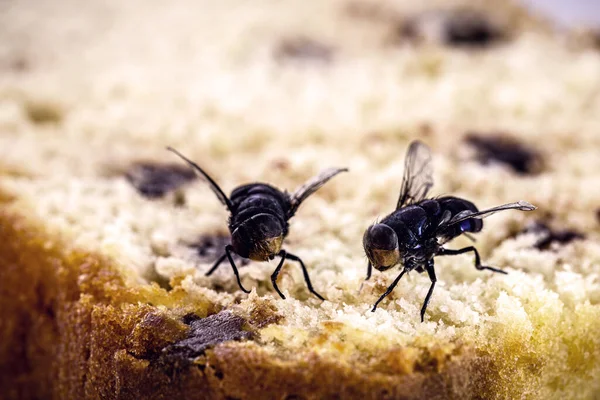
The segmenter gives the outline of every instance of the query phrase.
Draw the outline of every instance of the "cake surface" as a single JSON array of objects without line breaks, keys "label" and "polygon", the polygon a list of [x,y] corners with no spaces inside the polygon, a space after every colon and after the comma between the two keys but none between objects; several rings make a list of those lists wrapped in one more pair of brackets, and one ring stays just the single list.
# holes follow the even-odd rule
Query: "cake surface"
[{"label": "cake surface", "polygon": [[[1,206],[0,237],[0,388],[5,398],[473,398],[592,399],[600,396],[600,175],[600,120],[600,52],[592,47],[576,46],[511,3],[427,2],[427,8],[408,2],[340,1],[180,2],[174,3],[97,1],[81,4],[66,0],[39,3],[8,1],[0,6],[0,140]],[[505,212],[486,219],[475,244],[485,264],[507,270],[508,276],[475,270],[472,255],[435,258],[438,282],[423,323],[418,314],[430,284],[426,274],[409,273],[373,314],[369,309],[401,270],[377,272],[365,283],[367,261],[361,243],[364,229],[393,210],[401,185],[405,149],[415,137],[431,146],[435,167],[433,196],[456,195],[472,201],[481,209],[522,199],[539,206],[535,213]],[[246,182],[265,182],[290,192],[325,167],[349,167],[300,206],[283,246],[305,261],[315,289],[327,299],[323,303],[309,294],[297,263],[287,262],[277,282],[288,299],[279,299],[269,281],[277,260],[265,264],[236,258],[247,295],[240,291],[227,262],[211,277],[204,276],[228,242],[227,212],[202,180],[196,178],[165,146],[175,147],[204,168],[227,193]],[[450,243],[453,249],[470,245],[463,236]]]}]

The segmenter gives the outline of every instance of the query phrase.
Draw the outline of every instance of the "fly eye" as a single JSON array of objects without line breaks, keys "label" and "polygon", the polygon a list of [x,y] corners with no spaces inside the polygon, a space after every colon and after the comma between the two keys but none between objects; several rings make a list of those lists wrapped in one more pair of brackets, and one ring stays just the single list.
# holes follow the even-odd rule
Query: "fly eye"
[{"label": "fly eye", "polygon": [[269,254],[269,259],[272,260],[275,258],[275,255],[271,254],[270,256]]}]

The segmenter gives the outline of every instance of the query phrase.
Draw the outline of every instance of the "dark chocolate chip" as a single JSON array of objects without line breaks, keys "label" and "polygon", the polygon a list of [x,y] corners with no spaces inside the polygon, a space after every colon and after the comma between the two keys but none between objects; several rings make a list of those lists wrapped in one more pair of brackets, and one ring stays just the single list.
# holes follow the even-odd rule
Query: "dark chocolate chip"
[{"label": "dark chocolate chip", "polygon": [[10,63],[10,68],[15,71],[21,72],[28,71],[30,68],[30,64],[27,59],[23,57],[13,59]]},{"label": "dark chocolate chip", "polygon": [[194,171],[184,165],[172,164],[158,164],[146,162],[141,162],[133,165],[126,173],[126,178],[141,195],[152,199],[162,197],[167,193],[175,190],[196,178]]},{"label": "dark chocolate chip", "polygon": [[551,231],[551,230],[547,223],[546,223],[542,221],[533,221],[528,223],[525,227],[520,233],[528,233],[543,234],[548,235]]},{"label": "dark chocolate chip", "polygon": [[197,320],[201,319],[201,317],[194,313],[189,313],[185,315],[184,315],[182,319],[185,324],[188,325]]},{"label": "dark chocolate chip", "polygon": [[289,38],[284,39],[279,43],[274,52],[275,58],[281,61],[293,60],[300,61],[323,62],[327,63],[332,61],[334,53],[334,49],[330,46],[309,38],[300,36],[302,37]]},{"label": "dark chocolate chip", "polygon": [[473,147],[478,152],[476,156],[479,162],[485,165],[492,163],[498,163],[503,164],[509,167],[515,172],[519,174],[535,174],[540,172],[542,168],[542,158],[540,153],[524,144],[520,142],[515,138],[508,136],[499,134],[489,135],[482,135],[474,133],[468,133],[465,138],[466,143]]},{"label": "dark chocolate chip", "polygon": [[564,245],[576,240],[582,240],[586,238],[584,234],[570,229],[558,230],[554,230],[545,223],[540,221],[536,221],[529,224],[523,231],[523,233],[534,233],[540,236],[540,237],[533,246],[540,250],[548,250],[554,242],[563,245]]},{"label": "dark chocolate chip", "polygon": [[594,47],[598,50],[600,50],[600,27],[593,29],[592,30],[590,33],[591,42],[593,47]]},{"label": "dark chocolate chip", "polygon": [[362,1],[351,1],[345,5],[343,12],[350,17],[378,23],[383,23],[396,22],[399,17],[395,10],[382,2],[377,3],[369,1],[368,2]]},{"label": "dark chocolate chip", "polygon": [[444,32],[446,45],[457,46],[484,47],[495,43],[502,39],[504,35],[496,25],[492,23],[489,17],[483,13],[472,11],[457,11],[448,16],[445,22]]},{"label": "dark chocolate chip", "polygon": [[[200,237],[198,241],[189,246],[196,249],[200,261],[204,263],[210,263],[215,262],[218,258],[224,254],[225,247],[231,243],[231,239],[229,235],[221,234],[214,235],[205,235]],[[241,265],[243,266],[248,264],[249,260],[241,257],[233,252],[232,257],[238,266]]]},{"label": "dark chocolate chip", "polygon": [[203,354],[205,350],[220,343],[228,341],[250,339],[254,337],[254,333],[243,329],[246,322],[245,320],[229,311],[222,311],[206,318],[198,319],[192,318],[189,324],[190,330],[187,338],[167,346],[162,350],[163,354],[167,359],[178,360],[187,360],[192,361],[197,357]]},{"label": "dark chocolate chip", "polygon": [[422,13],[401,22],[397,29],[397,34],[400,39],[419,40],[443,44],[447,46],[458,47],[483,48],[497,43],[506,36],[498,24],[494,22],[487,14],[473,10],[437,10]]},{"label": "dark chocolate chip", "polygon": [[64,117],[64,111],[61,106],[53,102],[32,100],[25,102],[23,106],[28,119],[33,123],[37,125],[45,125],[60,124]]},{"label": "dark chocolate chip", "polygon": [[576,231],[566,230],[552,232],[551,234],[540,240],[533,246],[541,250],[545,250],[549,249],[552,243],[567,244],[575,240],[583,240],[586,236]]}]

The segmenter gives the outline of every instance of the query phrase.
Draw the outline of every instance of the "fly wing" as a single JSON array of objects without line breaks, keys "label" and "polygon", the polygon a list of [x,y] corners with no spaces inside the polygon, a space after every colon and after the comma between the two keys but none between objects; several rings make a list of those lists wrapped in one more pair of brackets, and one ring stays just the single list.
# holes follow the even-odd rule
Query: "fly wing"
[{"label": "fly wing", "polygon": [[399,197],[396,209],[418,202],[424,199],[433,185],[433,172],[431,152],[428,146],[418,140],[412,142],[407,152],[405,162],[403,179]]},{"label": "fly wing", "polygon": [[228,208],[230,212],[233,212],[233,208],[231,203],[229,199],[222,190],[210,176],[195,163],[184,156],[176,150],[168,146],[167,149],[175,154],[185,161],[191,168],[208,182],[211,189],[215,194],[220,201]]},{"label": "fly wing", "polygon": [[471,218],[482,219],[500,211],[513,209],[523,211],[532,211],[538,208],[526,201],[521,201],[510,203],[475,212],[468,210],[463,211],[458,213],[451,218],[442,221],[439,226],[439,229],[445,228]]},{"label": "fly wing", "polygon": [[306,182],[295,191],[290,197],[291,206],[289,214],[289,217],[293,216],[296,211],[302,202],[321,187],[327,182],[339,173],[348,171],[348,168],[329,168],[322,171],[317,175]]}]

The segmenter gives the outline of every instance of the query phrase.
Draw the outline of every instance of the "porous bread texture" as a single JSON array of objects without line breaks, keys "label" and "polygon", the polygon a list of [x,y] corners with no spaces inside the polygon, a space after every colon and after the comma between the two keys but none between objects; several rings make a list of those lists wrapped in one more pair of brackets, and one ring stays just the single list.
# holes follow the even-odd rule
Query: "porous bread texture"
[{"label": "porous bread texture", "polygon": [[[83,251],[99,255],[127,283],[116,288],[135,291],[128,299],[108,302],[118,310],[99,312],[117,319],[115,335],[127,335],[147,310],[135,304],[149,302],[163,308],[170,319],[180,318],[184,309],[204,316],[223,307],[245,316],[264,302],[281,318],[258,329],[260,338],[250,343],[228,345],[240,354],[259,354],[291,374],[315,356],[322,365],[388,377],[419,376],[427,353],[439,363],[440,374],[455,367],[474,397],[591,398],[599,394],[600,344],[596,333],[600,327],[600,229],[594,211],[600,207],[600,121],[600,54],[592,49],[571,50],[563,42],[540,31],[534,23],[515,25],[516,8],[498,6],[497,16],[510,22],[510,40],[479,51],[426,44],[391,43],[395,16],[413,15],[406,2],[386,3],[383,21],[347,12],[349,3],[291,1],[259,4],[233,1],[218,4],[90,2],[76,7],[68,1],[34,5],[12,1],[0,18],[7,47],[1,57],[0,106],[1,189],[11,199],[2,212],[23,217],[34,226],[43,225],[42,239],[51,247],[60,242],[61,254]],[[182,188],[185,205],[177,207],[172,194],[156,201],[144,198],[125,180],[124,173],[135,161],[179,162],[164,146],[173,146],[205,168],[227,193],[240,184],[261,180],[290,191],[324,167],[350,167],[301,205],[284,246],[306,262],[315,288],[328,299],[322,303],[308,294],[298,266],[288,262],[278,281],[288,300],[278,299],[269,282],[275,263],[252,263],[239,269],[245,286],[255,288],[251,295],[240,293],[226,262],[210,279],[203,275],[211,265],[200,263],[193,245],[200,236],[226,232],[227,213],[201,180]],[[438,282],[423,324],[418,313],[430,283],[425,275],[407,275],[374,314],[368,310],[400,271],[378,272],[365,284],[366,260],[360,242],[367,225],[391,212],[399,191],[407,143],[417,137],[428,143],[434,152],[435,184],[432,195],[453,194],[472,200],[481,208],[523,199],[540,207],[535,213],[506,212],[487,219],[476,244],[486,264],[507,269],[507,276],[475,271],[471,255],[436,258]],[[479,166],[461,140],[465,131],[507,132],[544,154],[544,170],[537,176],[517,176],[501,166]],[[554,224],[585,232],[587,239],[544,251],[532,249],[536,234],[514,236],[530,221],[550,213]],[[280,42],[306,36],[332,51],[330,60],[274,57]],[[95,348],[118,360],[125,344]],[[130,307],[136,323],[118,317]],[[81,270],[80,259],[64,262],[75,271]],[[225,393],[239,393],[234,380]],[[18,38],[25,33],[29,39],[24,47]],[[352,385],[368,385],[355,376]],[[451,246],[468,244],[464,238]]]}]

